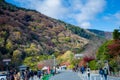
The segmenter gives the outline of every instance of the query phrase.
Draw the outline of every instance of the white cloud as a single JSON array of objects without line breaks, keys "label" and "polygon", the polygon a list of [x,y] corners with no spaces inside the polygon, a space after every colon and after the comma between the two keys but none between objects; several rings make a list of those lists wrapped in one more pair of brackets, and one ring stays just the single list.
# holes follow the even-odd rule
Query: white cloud
[{"label": "white cloud", "polygon": [[119,26],[120,26],[120,11],[114,14],[115,19],[114,17],[113,21],[114,20],[116,25]]},{"label": "white cloud", "polygon": [[113,14],[109,14],[103,17],[103,19],[108,20],[115,19],[120,20],[120,11],[117,12]]},{"label": "white cloud", "polygon": [[109,16],[105,16],[104,15],[103,20],[110,20],[110,17]]},{"label": "white cloud", "polygon": [[42,4],[40,4],[36,7],[36,11],[37,10],[43,13],[44,13],[44,14],[54,18],[61,18],[64,13],[66,13],[66,9],[62,6],[61,1],[62,0],[51,0],[53,1],[49,0],[44,0]]},{"label": "white cloud", "polygon": [[90,27],[92,25],[88,22],[83,22],[79,25],[82,27],[86,29]]},{"label": "white cloud", "polygon": [[[75,18],[76,18],[76,19],[79,23],[83,24],[84,21],[89,21],[93,19],[98,13],[102,11],[105,4],[105,1],[103,0],[89,0],[86,4],[81,7],[81,13],[77,14]],[[88,27],[90,27],[89,25]],[[90,23],[89,22],[89,24],[90,24]]]},{"label": "white cloud", "polygon": [[120,12],[118,12],[113,15],[117,18],[116,19],[120,20]]},{"label": "white cloud", "polygon": [[62,4],[61,0],[33,0],[35,1],[31,0],[12,0],[16,2],[22,7],[33,9],[34,9],[48,16],[55,18],[60,19],[64,17],[63,15],[68,12],[66,12],[67,10]]},{"label": "white cloud", "polygon": [[[59,19],[64,20],[68,20],[65,22],[70,22],[70,21],[75,20],[73,21],[77,24],[76,25],[88,28],[89,27],[91,26],[90,20],[94,19],[96,15],[104,9],[105,1],[106,0],[33,0],[35,1],[31,0],[13,0],[15,1],[21,5],[21,6],[29,8],[34,9],[48,16]],[[68,5],[66,8],[65,4],[69,4]],[[70,20],[68,19],[72,19],[73,20],[68,21]],[[73,24],[75,23],[70,23]]]},{"label": "white cloud", "polygon": [[111,22],[115,24],[113,25],[119,26],[120,24],[120,11],[117,12],[113,14],[109,14],[103,17],[103,21],[104,20],[107,22],[111,23]]}]

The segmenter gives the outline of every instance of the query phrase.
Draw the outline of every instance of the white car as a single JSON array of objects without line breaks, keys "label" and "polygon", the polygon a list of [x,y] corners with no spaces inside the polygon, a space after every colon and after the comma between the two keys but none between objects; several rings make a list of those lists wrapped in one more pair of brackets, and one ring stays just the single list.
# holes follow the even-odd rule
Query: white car
[{"label": "white car", "polygon": [[0,80],[7,80],[7,78],[6,74],[0,74]]}]

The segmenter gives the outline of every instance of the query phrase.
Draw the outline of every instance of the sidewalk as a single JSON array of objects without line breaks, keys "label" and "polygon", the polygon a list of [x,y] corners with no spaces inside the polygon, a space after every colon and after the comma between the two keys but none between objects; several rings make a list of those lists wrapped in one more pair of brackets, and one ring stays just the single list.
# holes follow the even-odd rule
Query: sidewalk
[{"label": "sidewalk", "polygon": [[[90,75],[90,79],[88,79],[87,73],[81,74],[82,73],[78,73],[78,77],[79,75],[81,79],[84,80],[104,80],[104,77],[102,77],[98,74],[91,73]],[[108,80],[120,80],[120,77],[116,77],[108,76]]]}]

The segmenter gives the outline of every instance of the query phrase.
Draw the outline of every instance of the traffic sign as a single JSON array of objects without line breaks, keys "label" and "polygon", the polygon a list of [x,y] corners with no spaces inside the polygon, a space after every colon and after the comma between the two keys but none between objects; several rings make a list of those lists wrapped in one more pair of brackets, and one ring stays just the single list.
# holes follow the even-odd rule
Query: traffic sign
[{"label": "traffic sign", "polygon": [[3,59],[3,62],[10,62],[12,60],[10,59]]}]

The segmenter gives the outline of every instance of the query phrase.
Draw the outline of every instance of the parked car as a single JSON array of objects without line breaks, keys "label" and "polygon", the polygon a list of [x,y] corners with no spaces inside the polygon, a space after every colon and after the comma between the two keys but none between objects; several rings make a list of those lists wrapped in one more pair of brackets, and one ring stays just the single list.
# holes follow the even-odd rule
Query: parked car
[{"label": "parked car", "polygon": [[7,80],[7,75],[5,74],[0,74],[0,80]]}]

